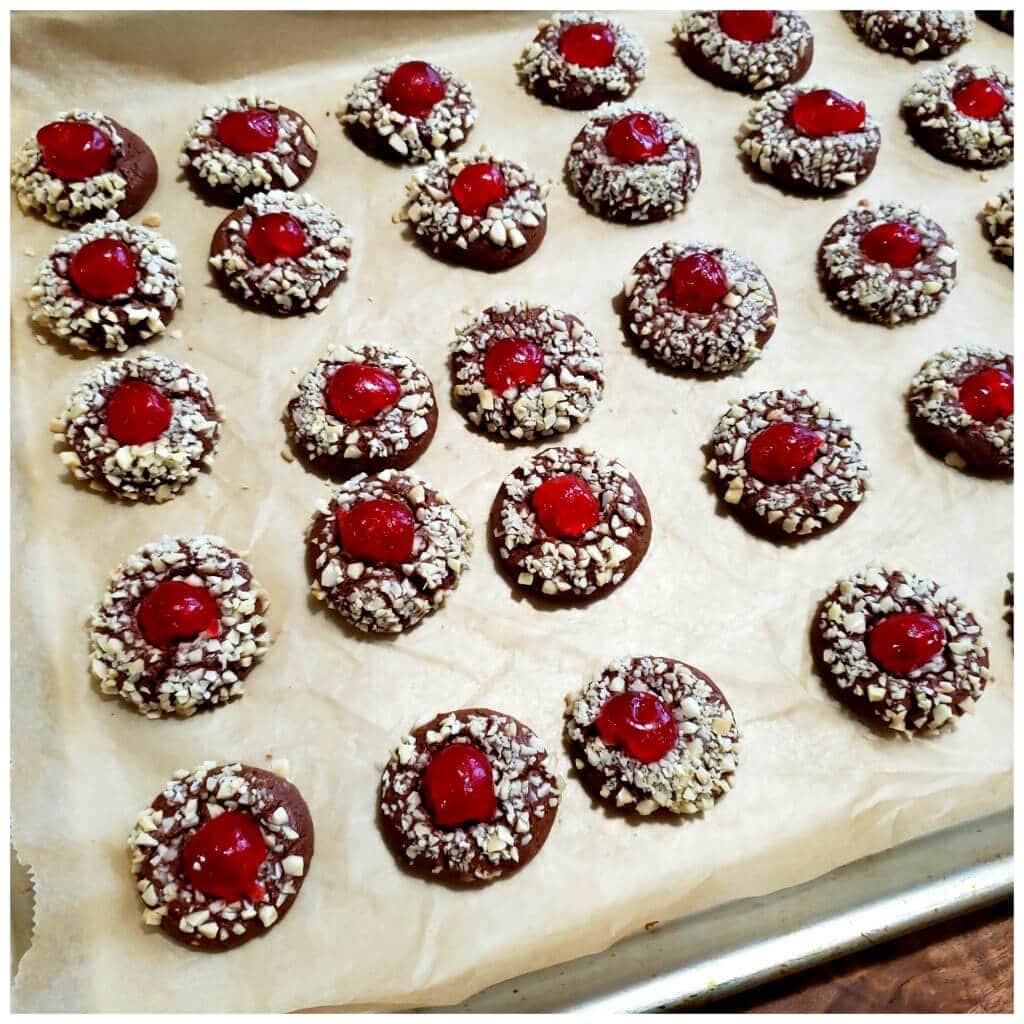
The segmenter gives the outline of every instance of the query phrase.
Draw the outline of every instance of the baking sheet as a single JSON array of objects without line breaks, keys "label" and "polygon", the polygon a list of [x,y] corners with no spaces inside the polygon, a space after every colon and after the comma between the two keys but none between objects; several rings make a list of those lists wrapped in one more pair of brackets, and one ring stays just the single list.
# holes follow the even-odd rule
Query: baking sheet
[{"label": "baking sheet", "polygon": [[[1012,671],[1001,600],[1011,559],[1011,487],[954,472],[918,449],[907,432],[900,392],[923,359],[942,345],[976,339],[1009,348],[1012,274],[990,258],[976,218],[985,200],[1012,180],[1012,170],[969,173],[917,153],[898,123],[897,100],[921,69],[859,45],[836,13],[810,13],[817,54],[810,79],[859,95],[883,124],[877,171],[851,195],[826,201],[795,200],[745,175],[733,139],[750,100],[711,88],[683,69],[668,44],[673,13],[625,15],[652,50],[649,76],[635,97],[682,117],[700,141],[705,179],[688,212],[669,224],[619,228],[586,215],[560,183],[563,156],[584,115],[543,108],[519,89],[511,66],[535,23],[532,14],[248,14],[198,14],[14,16],[12,145],[57,111],[77,103],[106,109],[151,142],[164,175],[149,205],[181,252],[188,296],[173,325],[184,333],[155,346],[204,370],[228,417],[214,470],[165,507],[123,507],[64,480],[46,426],[79,376],[96,362],[35,344],[20,297],[13,297],[14,647],[15,843],[36,876],[36,935],[15,982],[19,1009],[275,1011],[324,1005],[371,1008],[453,1003],[498,980],[600,949],[643,926],[739,897],[771,892],[916,835],[1007,806],[1011,799]],[[545,852],[519,876],[477,891],[455,892],[404,875],[379,840],[374,821],[378,773],[399,734],[442,709],[482,703],[526,720],[560,756],[561,696],[620,653],[677,655],[704,668],[728,694],[744,732],[736,790],[702,821],[631,825],[596,808],[572,779]],[[645,487],[655,518],[649,558],[628,585],[590,608],[547,610],[515,597],[493,563],[483,534],[490,501],[503,475],[529,454],[471,434],[447,402],[446,346],[465,316],[506,295],[547,302],[578,312],[603,343],[609,376],[605,401],[573,439],[619,456]],[[432,375],[442,406],[437,437],[416,468],[469,514],[478,535],[474,565],[445,609],[405,637],[375,641],[348,633],[307,599],[302,534],[324,482],[282,458],[281,413],[297,378],[330,341],[386,340],[410,351]],[[317,821],[317,854],[301,899],[273,934],[222,957],[197,956],[143,928],[123,842],[133,819],[174,769],[213,757],[261,763],[285,755]],[[85,621],[115,563],[141,543],[164,532],[216,532],[247,552],[271,598],[276,645],[237,704],[187,721],[151,722],[96,694],[88,681]],[[547,240],[533,259],[498,278],[442,265],[415,248],[391,221],[409,171],[372,162],[343,138],[332,111],[370,62],[414,51],[460,71],[472,84],[482,114],[471,141],[519,158],[553,181]],[[198,202],[177,178],[175,155],[186,127],[205,102],[255,88],[303,112],[318,130],[322,150],[308,190],[338,211],[355,233],[352,273],[322,316],[282,322],[237,309],[209,281],[204,252],[222,212]],[[995,681],[972,718],[936,741],[878,737],[846,717],[823,692],[811,669],[806,633],[814,606],[834,579],[874,557],[892,558],[954,586],[973,606],[990,640]],[[717,508],[701,477],[701,446],[729,397],[781,384],[804,384],[852,420],[875,476],[863,508],[835,534],[789,550],[752,538]],[[655,372],[624,345],[613,303],[624,275],[644,249],[666,238],[715,240],[742,250],[764,268],[779,294],[780,325],[762,360],[740,377],[698,382]],[[922,199],[960,248],[959,285],[938,316],[894,331],[848,322],[821,299],[813,274],[815,249],[827,226],[860,196]],[[20,216],[12,202],[12,284],[20,291],[58,231]],[[1011,39],[981,24],[962,58],[1011,66]]]}]

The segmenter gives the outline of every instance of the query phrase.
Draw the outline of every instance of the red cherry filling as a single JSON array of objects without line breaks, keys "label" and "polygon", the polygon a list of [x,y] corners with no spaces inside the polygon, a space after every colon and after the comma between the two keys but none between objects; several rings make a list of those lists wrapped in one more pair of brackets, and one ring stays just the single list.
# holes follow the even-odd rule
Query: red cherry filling
[{"label": "red cherry filling", "polygon": [[989,120],[996,118],[1004,110],[1007,101],[1005,91],[996,79],[986,79],[975,79],[955,90],[953,94],[953,101],[958,110],[966,116],[974,119]]},{"label": "red cherry filling", "polygon": [[244,155],[265,152],[273,149],[278,137],[279,129],[278,118],[272,113],[261,108],[226,112],[216,124],[216,136],[221,143],[238,154]]},{"label": "red cherry filling", "polygon": [[617,160],[624,163],[635,164],[649,160],[664,153],[667,147],[660,124],[655,118],[643,113],[632,113],[617,120],[608,127],[605,138],[606,151]]},{"label": "red cherry filling", "polygon": [[137,618],[143,637],[153,646],[166,649],[180,642],[192,640],[204,633],[214,637],[220,634],[220,612],[216,600],[207,588],[190,584],[178,579],[171,579],[160,583],[148,592],[139,604]]},{"label": "red cherry filling", "polygon": [[562,33],[559,40],[559,49],[561,54],[569,63],[588,68],[609,66],[613,61],[616,43],[616,38],[611,28],[606,24],[591,22],[571,26]]},{"label": "red cherry filling", "polygon": [[902,676],[907,675],[929,663],[946,646],[943,628],[939,621],[930,615],[917,612],[896,613],[884,618],[871,628],[868,634],[868,646],[871,658],[887,672]]},{"label": "red cherry filling", "polygon": [[305,254],[307,246],[306,233],[298,220],[286,213],[271,213],[254,217],[246,241],[248,252],[257,263],[266,264],[280,258],[289,259],[297,259]]},{"label": "red cherry filling", "polygon": [[751,439],[747,452],[748,467],[753,475],[764,482],[773,483],[793,482],[809,469],[815,460],[823,442],[822,437],[812,430],[792,422],[776,422],[761,430]]},{"label": "red cherry filling", "polygon": [[65,181],[81,181],[99,174],[108,169],[111,161],[112,143],[105,133],[93,125],[80,121],[56,121],[43,126],[36,134],[36,140],[42,152],[42,160],[45,167],[51,174]]},{"label": "red cherry filling", "polygon": [[668,286],[662,294],[667,295],[675,306],[685,311],[705,314],[711,312],[728,291],[728,281],[724,270],[719,261],[708,253],[697,252],[676,261],[673,265]]},{"label": "red cherry filling", "polygon": [[490,389],[500,394],[512,389],[531,386],[540,378],[544,364],[544,350],[536,344],[524,339],[513,338],[498,340],[491,344],[487,350],[484,361],[484,374],[486,383]]},{"label": "red cherry filling", "polygon": [[468,743],[456,742],[443,748],[433,755],[422,777],[422,793],[436,824],[451,827],[482,821],[492,821],[498,812],[490,760],[482,751]]},{"label": "red cherry filling", "polygon": [[401,387],[397,377],[391,371],[361,363],[350,362],[344,364],[335,371],[328,382],[326,396],[329,409],[337,417],[351,423],[363,423],[396,405],[401,397]]},{"label": "red cherry filling", "polygon": [[504,177],[498,165],[482,162],[469,165],[463,168],[456,177],[451,186],[452,195],[461,212],[469,216],[480,216],[492,205],[504,199],[508,193]]},{"label": "red cherry filling", "polygon": [[913,266],[918,260],[921,250],[921,237],[913,226],[905,222],[887,222],[878,225],[870,230],[861,240],[861,250],[873,262],[889,264],[892,268],[907,268]]},{"label": "red cherry filling", "polygon": [[961,404],[971,417],[983,422],[991,422],[999,418],[1011,416],[1014,407],[1013,376],[1005,371],[991,367],[976,373],[969,377],[960,385],[959,394]]},{"label": "red cherry filling", "polygon": [[630,757],[645,763],[661,760],[676,744],[678,733],[677,725],[671,711],[657,695],[646,691],[630,691],[614,695],[603,704],[596,721],[598,735],[605,744],[612,747],[622,747]]},{"label": "red cherry filling", "polygon": [[445,97],[446,87],[440,74],[430,64],[420,61],[411,61],[399,65],[392,74],[384,88],[383,95],[388,104],[402,114],[410,117],[425,118],[436,104]]},{"label": "red cherry filling", "polygon": [[548,478],[534,491],[532,503],[541,526],[547,534],[562,538],[575,538],[581,536],[596,525],[600,517],[600,505],[589,485],[580,477],[575,475],[562,475]]},{"label": "red cherry filling", "polygon": [[340,510],[336,511],[336,521],[343,550],[349,555],[365,561],[387,563],[402,563],[412,560],[415,534],[415,518],[405,503],[389,499],[368,499],[358,503],[347,512]]},{"label": "red cherry filling", "polygon": [[752,10],[750,11],[721,11],[718,16],[719,24],[723,32],[730,37],[741,42],[754,43],[764,42],[774,34],[775,11],[766,11]]},{"label": "red cherry filling", "polygon": [[796,98],[789,112],[793,125],[803,134],[815,137],[829,136],[858,130],[863,126],[866,116],[866,108],[863,102],[854,101],[833,90],[820,89],[802,93]]},{"label": "red cherry filling", "polygon": [[173,408],[171,403],[161,390],[146,382],[137,380],[127,380],[118,385],[108,398],[106,406],[106,422],[109,434],[122,445],[142,445],[156,440],[167,430],[172,418]]},{"label": "red cherry filling", "polygon": [[111,238],[100,238],[83,245],[72,257],[69,266],[69,273],[72,283],[81,294],[91,299],[106,300],[130,291],[135,285],[137,278],[136,260],[130,248],[121,241]]},{"label": "red cherry filling", "polygon": [[183,851],[185,873],[194,888],[206,894],[230,901],[245,899],[261,901],[266,893],[257,880],[259,869],[267,855],[267,847],[258,824],[249,814],[239,811],[225,811],[215,817],[210,818],[186,841]]}]

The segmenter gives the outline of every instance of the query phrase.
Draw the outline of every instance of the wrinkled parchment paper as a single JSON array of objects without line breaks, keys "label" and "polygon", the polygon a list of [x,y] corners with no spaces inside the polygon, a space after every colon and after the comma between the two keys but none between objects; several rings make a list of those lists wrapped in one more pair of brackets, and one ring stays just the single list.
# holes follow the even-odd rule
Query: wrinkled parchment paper
[{"label": "wrinkled parchment paper", "polygon": [[[788,197],[744,174],[733,138],[750,100],[714,89],[685,70],[669,46],[672,13],[626,16],[651,49],[650,75],[635,97],[679,116],[698,136],[705,178],[688,212],[668,224],[620,228],[585,214],[561,184],[562,159],[584,115],[545,108],[520,90],[511,65],[535,27],[533,15],[296,14],[15,16],[12,146],[56,112],[76,104],[104,109],[147,138],[160,160],[161,184],[140,217],[158,211],[183,260],[187,296],[173,326],[184,332],[153,347],[204,370],[227,416],[215,469],[167,506],[124,506],[70,484],[52,450],[47,423],[96,356],[80,358],[35,343],[20,293],[13,297],[15,525],[14,807],[18,853],[33,869],[37,893],[35,938],[17,977],[16,1004],[24,1010],[281,1010],[329,1005],[366,1008],[452,1003],[500,979],[601,949],[641,926],[729,899],[773,891],[938,827],[1007,806],[1011,799],[1011,648],[1001,610],[1006,571],[1011,567],[1011,488],[957,473],[917,448],[906,428],[901,393],[923,358],[946,344],[975,340],[1010,347],[1011,272],[991,259],[976,218],[986,199],[1012,180],[1009,168],[981,178],[917,152],[897,121],[897,100],[921,69],[863,47],[834,13],[811,14],[817,51],[810,79],[864,98],[883,126],[877,171],[851,195],[819,202]],[[735,790],[701,821],[631,825],[596,808],[572,778],[546,849],[521,875],[477,891],[455,891],[406,876],[387,853],[373,822],[379,771],[398,736],[440,710],[476,704],[500,708],[527,721],[560,756],[562,696],[618,654],[678,656],[707,670],[730,698],[744,733]],[[590,608],[547,610],[517,597],[494,565],[483,530],[499,480],[537,446],[509,449],[469,432],[448,402],[447,345],[465,316],[504,296],[523,296],[578,312],[604,345],[609,387],[592,421],[570,438],[620,456],[646,488],[656,524],[648,560],[625,587]],[[302,535],[324,482],[283,458],[282,412],[297,379],[332,340],[390,342],[411,352],[433,377],[442,409],[436,440],[416,468],[468,513],[478,534],[472,568],[445,608],[406,637],[370,640],[348,632],[307,598]],[[315,816],[318,852],[296,908],[270,935],[219,958],[191,953],[143,927],[124,842],[135,816],[174,770],[210,758],[262,763],[284,755]],[[172,531],[213,531],[247,552],[269,594],[276,645],[236,704],[184,721],[148,721],[89,685],[85,621],[118,560],[147,540]],[[371,62],[412,52],[456,69],[472,83],[481,113],[472,141],[516,157],[554,181],[548,237],[534,259],[499,277],[449,267],[428,258],[391,221],[410,171],[381,165],[351,146],[333,119],[337,103]],[[352,272],[323,315],[282,321],[236,308],[211,283],[204,256],[222,211],[202,205],[178,179],[175,158],[186,127],[206,102],[253,88],[303,112],[319,132],[322,150],[308,189],[339,212],[355,233]],[[813,607],[836,578],[880,555],[951,584],[974,608],[991,643],[995,682],[974,715],[936,741],[878,737],[840,711],[813,676],[807,639]],[[835,533],[790,550],[753,538],[717,507],[701,477],[701,447],[728,398],[772,386],[803,383],[853,422],[875,476],[865,507]],[[780,325],[763,359],[740,377],[701,382],[658,373],[625,347],[612,302],[633,261],[663,238],[715,240],[743,251],[763,267],[779,293]],[[813,274],[816,246],[830,223],[861,196],[924,201],[960,248],[959,286],[936,317],[893,331],[847,321],[821,298]],[[13,211],[13,283],[18,293],[59,231]],[[1011,39],[981,24],[962,57],[1011,66]]]}]

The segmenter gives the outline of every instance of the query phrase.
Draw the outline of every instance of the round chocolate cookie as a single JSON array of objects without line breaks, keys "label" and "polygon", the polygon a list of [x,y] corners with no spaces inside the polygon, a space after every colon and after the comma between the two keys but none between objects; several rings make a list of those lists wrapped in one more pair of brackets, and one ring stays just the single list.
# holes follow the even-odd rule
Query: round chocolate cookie
[{"label": "round chocolate cookie", "polygon": [[817,610],[812,637],[812,649],[818,672],[835,695],[865,720],[904,733],[935,732],[950,725],[955,718],[973,709],[990,679],[988,651],[975,617],[950,590],[929,578],[876,563],[837,584]]},{"label": "round chocolate cookie", "polygon": [[313,466],[340,480],[359,473],[376,472],[387,468],[403,469],[414,463],[430,444],[436,428],[438,413],[431,381],[422,368],[404,353],[384,345],[330,346],[326,355],[299,381],[298,392],[287,407],[287,423],[296,448]]},{"label": "round chocolate cookie", "polygon": [[892,326],[936,312],[956,284],[957,252],[949,243],[942,227],[923,212],[898,202],[863,202],[837,220],[825,235],[818,252],[819,274],[826,292],[834,304],[852,316]]},{"label": "round chocolate cookie", "polygon": [[766,94],[754,105],[740,131],[740,149],[754,168],[783,188],[802,193],[829,194],[857,185],[869,176],[876,163],[881,140],[878,122],[867,113],[863,103],[851,100],[835,91],[812,85],[805,87],[787,86]]},{"label": "round chocolate cookie", "polygon": [[707,471],[713,478],[722,499],[749,529],[772,538],[802,539],[828,531],[850,517],[864,498],[870,473],[849,425],[802,389],[773,389],[732,402],[711,435]]},{"label": "round chocolate cookie", "polygon": [[264,934],[290,911],[309,871],[314,852],[314,827],[310,812],[299,790],[291,782],[271,772],[237,762],[226,764],[208,761],[191,770],[178,770],[148,807],[141,812],[128,841],[136,887],[144,906],[142,918],[145,925],[158,926],[177,942],[199,951],[222,952]]},{"label": "round chocolate cookie", "polygon": [[403,738],[391,756],[383,772],[380,790],[381,825],[385,839],[403,865],[429,879],[477,885],[506,877],[525,866],[541,850],[554,822],[561,796],[561,781],[556,776],[552,759],[537,736],[514,717],[484,708],[469,708],[441,714]]},{"label": "round chocolate cookie", "polygon": [[1014,87],[1011,77],[992,67],[951,63],[927,71],[903,97],[902,112],[910,132],[919,144],[936,157],[969,168],[998,167],[1013,160],[1014,114]]},{"label": "round chocolate cookie", "polygon": [[572,142],[567,162],[567,171],[574,192],[584,205],[605,219],[623,223],[642,223],[664,220],[683,211],[699,184],[701,176],[700,154],[695,140],[678,121],[651,107],[632,104],[605,104],[591,116]]},{"label": "round chocolate cookie", "polygon": [[695,815],[711,809],[717,800],[732,788],[732,776],[736,769],[739,731],[727,700],[710,678],[698,669],[674,659],[648,656],[616,660],[578,692],[566,696],[566,739],[581,781],[596,797],[621,810],[645,816],[660,812],[676,815]]},{"label": "round chocolate cookie", "polygon": [[622,287],[628,304],[623,318],[627,334],[643,354],[674,369],[707,374],[719,374],[742,369],[758,358],[776,328],[778,310],[775,293],[760,269],[745,257],[725,247],[692,243],[665,242],[648,250],[634,266]]},{"label": "round chocolate cookie", "polygon": [[1002,31],[1012,35],[1014,34],[1014,10],[982,10],[976,12],[977,17],[996,28]]},{"label": "round chocolate cookie", "polygon": [[912,381],[907,396],[913,430],[923,445],[951,466],[993,476],[1013,477],[1014,464],[1013,376],[1014,362],[1012,355],[982,345],[969,345],[947,349],[926,361]]},{"label": "round chocolate cookie", "polygon": [[640,39],[622,24],[601,14],[589,12],[557,13],[538,22],[538,33],[519,59],[517,69],[527,90],[546,103],[572,110],[594,109],[604,103],[629,97],[646,74],[648,53]]},{"label": "round chocolate cookie", "polygon": [[338,109],[337,116],[353,141],[364,151],[386,160],[412,163],[425,162],[462,143],[476,122],[477,110],[468,85],[444,67],[402,57],[372,68],[352,89],[343,107]]},{"label": "round chocolate cookie", "polygon": [[759,92],[795,83],[805,75],[812,62],[814,50],[813,34],[806,20],[796,10],[774,11],[684,11],[673,28],[675,44],[685,64],[700,77],[722,87],[747,92]]},{"label": "round chocolate cookie", "polygon": [[912,60],[943,58],[972,40],[975,24],[975,12],[963,10],[878,10],[874,11],[844,11],[843,16],[851,28],[872,48],[883,53],[889,53]]},{"label": "round chocolate cookie", "polygon": [[63,448],[59,458],[77,480],[87,481],[95,490],[108,491],[128,500],[146,499],[167,502],[198,476],[201,468],[210,466],[220,437],[221,417],[204,376],[193,368],[147,351],[137,356],[105,363],[89,372],[71,392],[63,414],[52,422],[50,428]]},{"label": "round chocolate cookie", "polygon": [[267,98],[252,95],[226,100],[223,104],[207,106],[200,117],[190,128],[178,161],[193,188],[202,196],[222,205],[235,206],[240,199],[258,192],[296,189],[309,177],[316,163],[318,142],[315,132],[300,114]]},{"label": "round chocolate cookie", "polygon": [[547,225],[546,197],[549,186],[538,184],[532,173],[519,163],[481,151],[476,158],[463,153],[443,155],[418,171],[406,187],[406,203],[395,219],[408,221],[421,244],[437,257],[476,269],[492,271],[506,269],[523,262],[536,251],[545,236]]},{"label": "round chocolate cookie", "polygon": [[358,630],[373,633],[400,633],[416,625],[441,607],[468,567],[472,548],[472,531],[468,520],[433,488],[411,472],[387,469],[373,476],[357,475],[335,489],[329,500],[321,501],[308,533],[307,558],[312,577],[311,592]]},{"label": "round chocolate cookie", "polygon": [[549,447],[506,476],[494,499],[488,525],[507,573],[520,587],[545,598],[558,601],[592,598],[606,593],[623,583],[634,572],[646,554],[651,539],[652,519],[647,500],[637,481],[619,461],[602,457],[589,448]]},{"label": "round chocolate cookie", "polygon": [[53,338],[85,351],[106,350],[124,352],[131,346],[150,340],[164,331],[184,295],[177,253],[172,243],[151,230],[129,224],[112,213],[105,220],[93,222],[59,240],[40,265],[28,296],[32,321],[44,328]]},{"label": "round chocolate cookie", "polygon": [[331,294],[347,272],[352,240],[351,233],[332,212],[307,193],[293,193],[276,190],[250,196],[218,226],[211,243],[209,261],[216,279],[226,294],[253,308],[281,315],[293,315],[326,309]]},{"label": "round chocolate cookie", "polygon": [[12,166],[12,181],[18,202],[23,211],[37,213],[50,223],[72,227],[113,213],[125,220],[142,208],[156,187],[158,176],[157,162],[151,149],[141,138],[104,113],[76,109],[58,114],[55,120],[40,128],[15,154]]},{"label": "round chocolate cookie", "polygon": [[993,254],[1012,268],[1014,264],[1014,191],[1012,187],[1001,192],[995,197],[987,202],[983,211],[983,224],[985,233],[992,244]]},{"label": "round chocolate cookie", "polygon": [[142,546],[115,571],[102,602],[91,618],[91,668],[104,694],[117,695],[151,718],[173,713],[185,718],[206,707],[215,707],[243,694],[245,678],[272,643],[264,617],[269,600],[247,563],[214,536],[166,537]]},{"label": "round chocolate cookie", "polygon": [[565,432],[587,421],[603,394],[605,379],[603,358],[596,339],[577,316],[549,306],[520,301],[508,301],[489,307],[459,331],[450,349],[454,402],[468,421],[485,432],[507,440],[528,441]]}]

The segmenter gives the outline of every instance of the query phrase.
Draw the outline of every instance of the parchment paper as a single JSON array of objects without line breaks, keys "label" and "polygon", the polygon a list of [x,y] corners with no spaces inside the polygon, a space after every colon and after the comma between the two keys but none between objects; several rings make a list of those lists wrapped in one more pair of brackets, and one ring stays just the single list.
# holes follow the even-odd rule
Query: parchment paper
[{"label": "parchment paper", "polygon": [[[560,183],[566,148],[586,115],[545,108],[518,87],[512,63],[535,28],[532,14],[15,15],[12,146],[56,112],[77,104],[105,109],[149,140],[161,162],[161,185],[140,217],[158,211],[183,260],[187,297],[173,325],[184,333],[154,347],[203,369],[228,416],[215,469],[169,505],[126,507],[75,486],[64,477],[46,426],[95,357],[78,358],[35,343],[20,293],[13,300],[15,524],[13,721],[15,841],[37,882],[36,932],[15,986],[21,1010],[287,1010],[309,1006],[394,1007],[452,1003],[502,978],[601,949],[648,922],[793,884],[927,831],[1006,806],[1011,800],[1012,674],[1002,597],[1012,555],[1010,487],[959,474],[918,449],[906,427],[901,393],[924,357],[947,344],[977,340],[1009,348],[1012,273],[991,259],[976,219],[986,199],[1013,179],[1009,168],[983,179],[914,150],[897,117],[898,98],[922,68],[868,50],[833,13],[810,13],[817,51],[810,79],[862,97],[883,125],[878,170],[851,195],[822,202],[787,197],[743,172],[733,139],[750,99],[717,90],[687,72],[668,45],[673,13],[626,15],[651,49],[650,75],[635,97],[681,117],[700,142],[705,178],[688,212],[668,224],[620,228],[585,214]],[[730,698],[744,733],[736,789],[701,821],[631,825],[596,808],[572,778],[545,851],[519,876],[476,891],[455,891],[406,876],[388,854],[374,825],[378,772],[401,733],[443,708],[496,706],[528,722],[560,757],[562,696],[615,656],[633,652],[679,656],[707,670]],[[464,315],[505,296],[523,296],[578,312],[604,345],[608,390],[592,421],[570,438],[620,456],[646,489],[656,524],[648,559],[624,588],[586,609],[545,610],[517,597],[495,566],[484,535],[487,510],[501,478],[538,446],[507,448],[469,432],[448,402],[447,346]],[[433,377],[442,409],[436,440],[416,468],[468,513],[478,534],[472,569],[442,612],[394,641],[350,634],[307,598],[302,535],[325,482],[283,459],[282,411],[297,379],[331,341],[383,340],[411,351]],[[284,755],[316,818],[317,854],[295,910],[267,936],[220,958],[191,953],[143,927],[124,842],[135,816],[174,770],[212,757],[259,763]],[[85,622],[117,561],[147,540],[172,531],[213,531],[245,551],[270,594],[276,645],[236,704],[184,721],[148,721],[90,687]],[[548,237],[534,259],[500,277],[447,267],[418,250],[391,221],[410,171],[378,164],[344,139],[332,112],[370,63],[413,51],[459,71],[473,85],[481,116],[471,141],[514,156],[553,180]],[[205,103],[254,88],[306,114],[321,136],[320,160],[308,189],[339,212],[355,233],[351,275],[323,315],[280,321],[236,308],[212,285],[204,257],[222,211],[202,205],[178,178],[175,158],[186,127]],[[936,741],[878,737],[850,718],[824,693],[811,668],[807,633],[814,606],[834,580],[878,555],[950,583],[974,608],[991,644],[995,681],[972,717]],[[702,478],[701,448],[728,398],[772,386],[803,383],[852,420],[875,476],[865,506],[834,534],[788,550],[754,539],[717,507]],[[623,277],[644,250],[665,238],[713,240],[744,251],[765,270],[779,294],[780,325],[762,360],[740,377],[700,382],[657,373],[624,345],[613,303]],[[827,226],[861,196],[924,201],[960,248],[959,285],[938,315],[895,331],[850,322],[827,305],[814,282],[815,250]],[[22,216],[13,205],[13,285],[19,293],[59,231]],[[1011,39],[981,24],[962,57],[1012,67]]]}]

